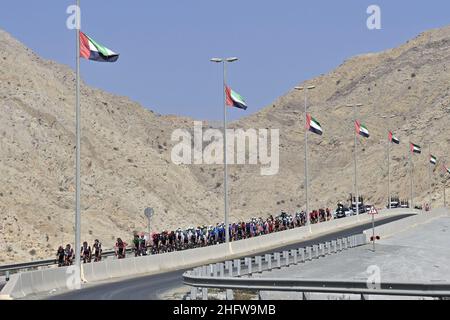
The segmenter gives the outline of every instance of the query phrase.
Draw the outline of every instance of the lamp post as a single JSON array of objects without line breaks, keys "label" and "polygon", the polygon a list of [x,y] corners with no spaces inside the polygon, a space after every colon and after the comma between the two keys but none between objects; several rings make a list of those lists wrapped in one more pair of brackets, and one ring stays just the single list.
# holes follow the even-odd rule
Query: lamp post
[{"label": "lamp post", "polygon": [[[296,90],[300,91],[304,91],[304,110],[305,116],[304,114],[305,124],[305,132],[304,136],[305,146],[305,160],[304,158],[305,167],[304,172],[305,170],[305,205],[305,209],[307,217],[307,225],[310,231],[311,231],[310,221],[309,214],[309,201],[308,190],[309,186],[308,171],[308,136],[306,128],[307,124],[307,91],[315,89],[315,86],[308,86],[305,91],[305,87],[295,87]],[[319,220],[320,222],[320,217]]]},{"label": "lamp post", "polygon": [[227,121],[226,98],[225,90],[226,84],[226,64],[234,62],[239,59],[236,57],[230,57],[228,58],[214,58],[210,59],[211,62],[218,63],[222,63],[223,67],[223,133],[224,141],[223,148],[224,170],[224,213],[225,229],[225,233],[226,243],[229,244],[229,233],[228,210],[228,185],[227,156],[227,139],[226,135],[227,127]]}]

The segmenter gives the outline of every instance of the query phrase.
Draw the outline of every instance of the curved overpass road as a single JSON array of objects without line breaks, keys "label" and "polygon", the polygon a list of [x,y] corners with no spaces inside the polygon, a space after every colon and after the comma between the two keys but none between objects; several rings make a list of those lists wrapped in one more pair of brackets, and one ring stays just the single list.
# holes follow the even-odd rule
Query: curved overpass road
[{"label": "curved overpass road", "polygon": [[[125,280],[121,279],[117,281],[93,285],[88,285],[80,290],[72,291],[59,295],[48,297],[48,299],[55,300],[156,300],[160,299],[160,295],[167,291],[178,288],[183,286],[182,275],[187,269],[165,273],[131,278]],[[301,247],[311,246],[311,245],[361,233],[365,230],[371,228],[373,224],[366,224],[350,228],[296,243],[288,246],[280,247],[277,251],[289,250]],[[394,217],[387,218],[374,223],[379,226],[411,215],[401,215]],[[260,254],[275,252],[275,250],[261,253]]]}]

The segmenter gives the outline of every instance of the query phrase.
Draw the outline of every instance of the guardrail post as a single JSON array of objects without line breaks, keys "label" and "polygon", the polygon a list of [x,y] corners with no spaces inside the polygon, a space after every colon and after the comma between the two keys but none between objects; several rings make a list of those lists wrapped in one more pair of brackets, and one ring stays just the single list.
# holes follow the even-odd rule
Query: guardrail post
[{"label": "guardrail post", "polygon": [[320,245],[319,243],[319,250],[320,248],[319,254],[320,252],[319,257],[322,256],[322,257],[325,256],[325,246],[322,242]]},{"label": "guardrail post", "polygon": [[224,263],[219,263],[219,277],[224,277]]},{"label": "guardrail post", "polygon": [[226,260],[225,265],[229,272],[229,277],[233,277],[233,268],[232,261],[227,261]]},{"label": "guardrail post", "polygon": [[317,245],[313,245],[313,251],[314,253],[313,258],[319,258],[319,246]]},{"label": "guardrail post", "polygon": [[365,234],[361,234],[359,235],[360,241],[360,245],[365,245],[366,243],[366,238]]},{"label": "guardrail post", "polygon": [[252,258],[245,258],[245,265],[247,265],[248,269],[248,274],[251,275],[252,273]]},{"label": "guardrail post", "polygon": [[241,260],[239,259],[235,259],[234,262],[234,266],[237,270],[237,275],[238,277],[241,276]]},{"label": "guardrail post", "polygon": [[337,253],[337,244],[336,240],[334,240],[330,243],[332,243],[332,251],[333,253]]},{"label": "guardrail post", "polygon": [[326,242],[325,245],[325,252],[326,250],[325,254],[327,255],[330,255],[331,253],[331,244],[330,242]]},{"label": "guardrail post", "polygon": [[208,288],[202,288],[202,299],[204,300],[208,300]]},{"label": "guardrail post", "polygon": [[268,270],[271,270],[272,268],[272,255],[270,254],[265,254],[265,262],[266,262],[268,266]]},{"label": "guardrail post", "polygon": [[212,275],[213,277],[217,277],[218,272],[218,268],[217,264],[213,264],[215,265],[212,265]]},{"label": "guardrail post", "polygon": [[347,238],[343,238],[343,249],[346,250],[348,249],[348,243]]},{"label": "guardrail post", "polygon": [[342,239],[338,239],[337,242],[338,250],[340,253],[343,249]]},{"label": "guardrail post", "polygon": [[258,272],[261,273],[262,271],[262,257],[260,256],[256,256],[255,259],[256,263],[258,267]]},{"label": "guardrail post", "polygon": [[311,248],[310,246],[306,248],[307,258],[307,260],[311,261],[312,259],[312,246]]},{"label": "guardrail post", "polygon": [[285,266],[288,267],[290,265],[289,256],[289,252],[287,251],[283,251],[283,257]]},{"label": "guardrail post", "polygon": [[207,276],[207,266],[202,266],[200,272],[200,276]]},{"label": "guardrail post", "polygon": [[229,289],[226,289],[226,300],[234,300],[233,290]]},{"label": "guardrail post", "polygon": [[299,252],[301,261],[303,264],[305,261],[305,249],[303,248],[299,248]]},{"label": "guardrail post", "polygon": [[281,256],[279,252],[276,252],[275,255],[276,264],[276,268],[280,269],[281,267]]},{"label": "guardrail post", "polygon": [[195,287],[191,287],[190,294],[190,300],[197,300],[197,288]]},{"label": "guardrail post", "polygon": [[5,275],[5,279],[7,283],[10,279],[10,275],[9,271],[6,271]]},{"label": "guardrail post", "polygon": [[298,263],[298,259],[297,250],[293,249],[291,251],[291,256],[293,257],[293,261],[294,265],[297,265]]}]

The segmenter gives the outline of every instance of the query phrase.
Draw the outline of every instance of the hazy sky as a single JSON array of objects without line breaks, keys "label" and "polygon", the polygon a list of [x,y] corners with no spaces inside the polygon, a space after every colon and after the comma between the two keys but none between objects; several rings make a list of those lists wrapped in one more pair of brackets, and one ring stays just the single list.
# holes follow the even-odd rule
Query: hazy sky
[{"label": "hazy sky", "polygon": [[[235,119],[266,106],[304,80],[328,72],[350,57],[362,53],[378,51],[397,46],[425,30],[450,24],[450,0],[413,1],[409,0],[347,0],[343,1],[329,0],[304,1],[300,0],[229,0],[225,1],[205,0],[156,0],[110,1],[82,0],[82,30],[100,43],[121,54],[119,61],[113,65],[82,61],[82,77],[89,85],[130,98],[160,113],[184,115],[202,119],[220,119],[222,115],[222,72],[219,66],[208,61],[213,56],[236,56],[241,59],[229,66],[229,84],[245,98],[249,107],[248,111],[230,110],[230,118]],[[0,26],[41,56],[73,67],[75,63],[75,32],[66,28],[66,8],[75,0],[2,0],[0,4]],[[366,25],[368,6],[373,4],[381,6],[382,30],[369,30]]]}]

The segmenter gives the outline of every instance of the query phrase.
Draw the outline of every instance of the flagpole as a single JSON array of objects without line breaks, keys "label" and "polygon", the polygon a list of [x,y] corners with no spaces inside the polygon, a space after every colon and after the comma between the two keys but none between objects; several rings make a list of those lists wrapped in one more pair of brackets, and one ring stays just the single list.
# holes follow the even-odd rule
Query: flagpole
[{"label": "flagpole", "polygon": [[[81,19],[78,15],[76,21],[77,26],[76,30],[76,201],[75,224],[75,265],[79,268],[77,269],[81,271],[80,245],[81,247],[81,223],[80,200],[81,187],[80,176],[80,144],[81,129],[80,122],[81,118],[80,105],[80,29]],[[80,13],[80,0],[77,0],[77,15],[81,14]]]},{"label": "flagpole", "polygon": [[387,158],[388,172],[388,208],[391,209],[392,209],[391,205],[391,201],[390,184],[390,149],[391,141],[389,137],[390,133],[390,130],[388,133],[387,150],[387,154],[388,160]]},{"label": "flagpole", "polygon": [[[305,116],[304,114],[305,122],[305,137],[304,135],[305,143],[305,153],[304,157],[305,167],[305,202],[306,222],[309,229],[309,232],[311,232],[311,225],[309,211],[309,188],[308,165],[308,145],[307,112],[307,91],[310,90],[315,89],[315,86],[310,86],[306,87],[295,87],[296,90],[304,90],[304,110]],[[320,223],[320,215],[318,221],[318,223]]]},{"label": "flagpole", "polygon": [[[356,130],[354,130],[354,179],[355,187],[356,207],[356,212],[357,218],[359,221],[359,198],[358,194],[357,177],[357,137]],[[355,126],[357,120],[356,117],[356,103],[353,107],[354,123]]]},{"label": "flagpole", "polygon": [[410,163],[410,197],[411,201],[410,208],[411,209],[415,208],[413,206],[413,172],[412,159],[412,155],[413,151],[411,149],[411,142],[410,144],[410,149],[409,153]]},{"label": "flagpole", "polygon": [[431,202],[432,194],[431,196],[432,191],[432,187],[431,172],[432,169],[431,164],[431,141],[429,144],[429,158],[428,165],[429,185],[429,207],[431,207]]},{"label": "flagpole", "polygon": [[[305,138],[304,136],[305,142],[305,160],[304,158],[305,164],[305,192],[306,212],[307,216],[309,217],[309,199],[308,190],[309,186],[308,171],[308,159],[307,155],[308,151],[308,143],[307,122],[307,91],[308,91],[305,86],[304,95],[304,107],[305,117],[304,115],[305,121]],[[311,219],[307,218],[307,223],[310,233],[311,231],[311,227],[310,220]],[[319,214],[318,220],[320,223],[320,216]]]}]

